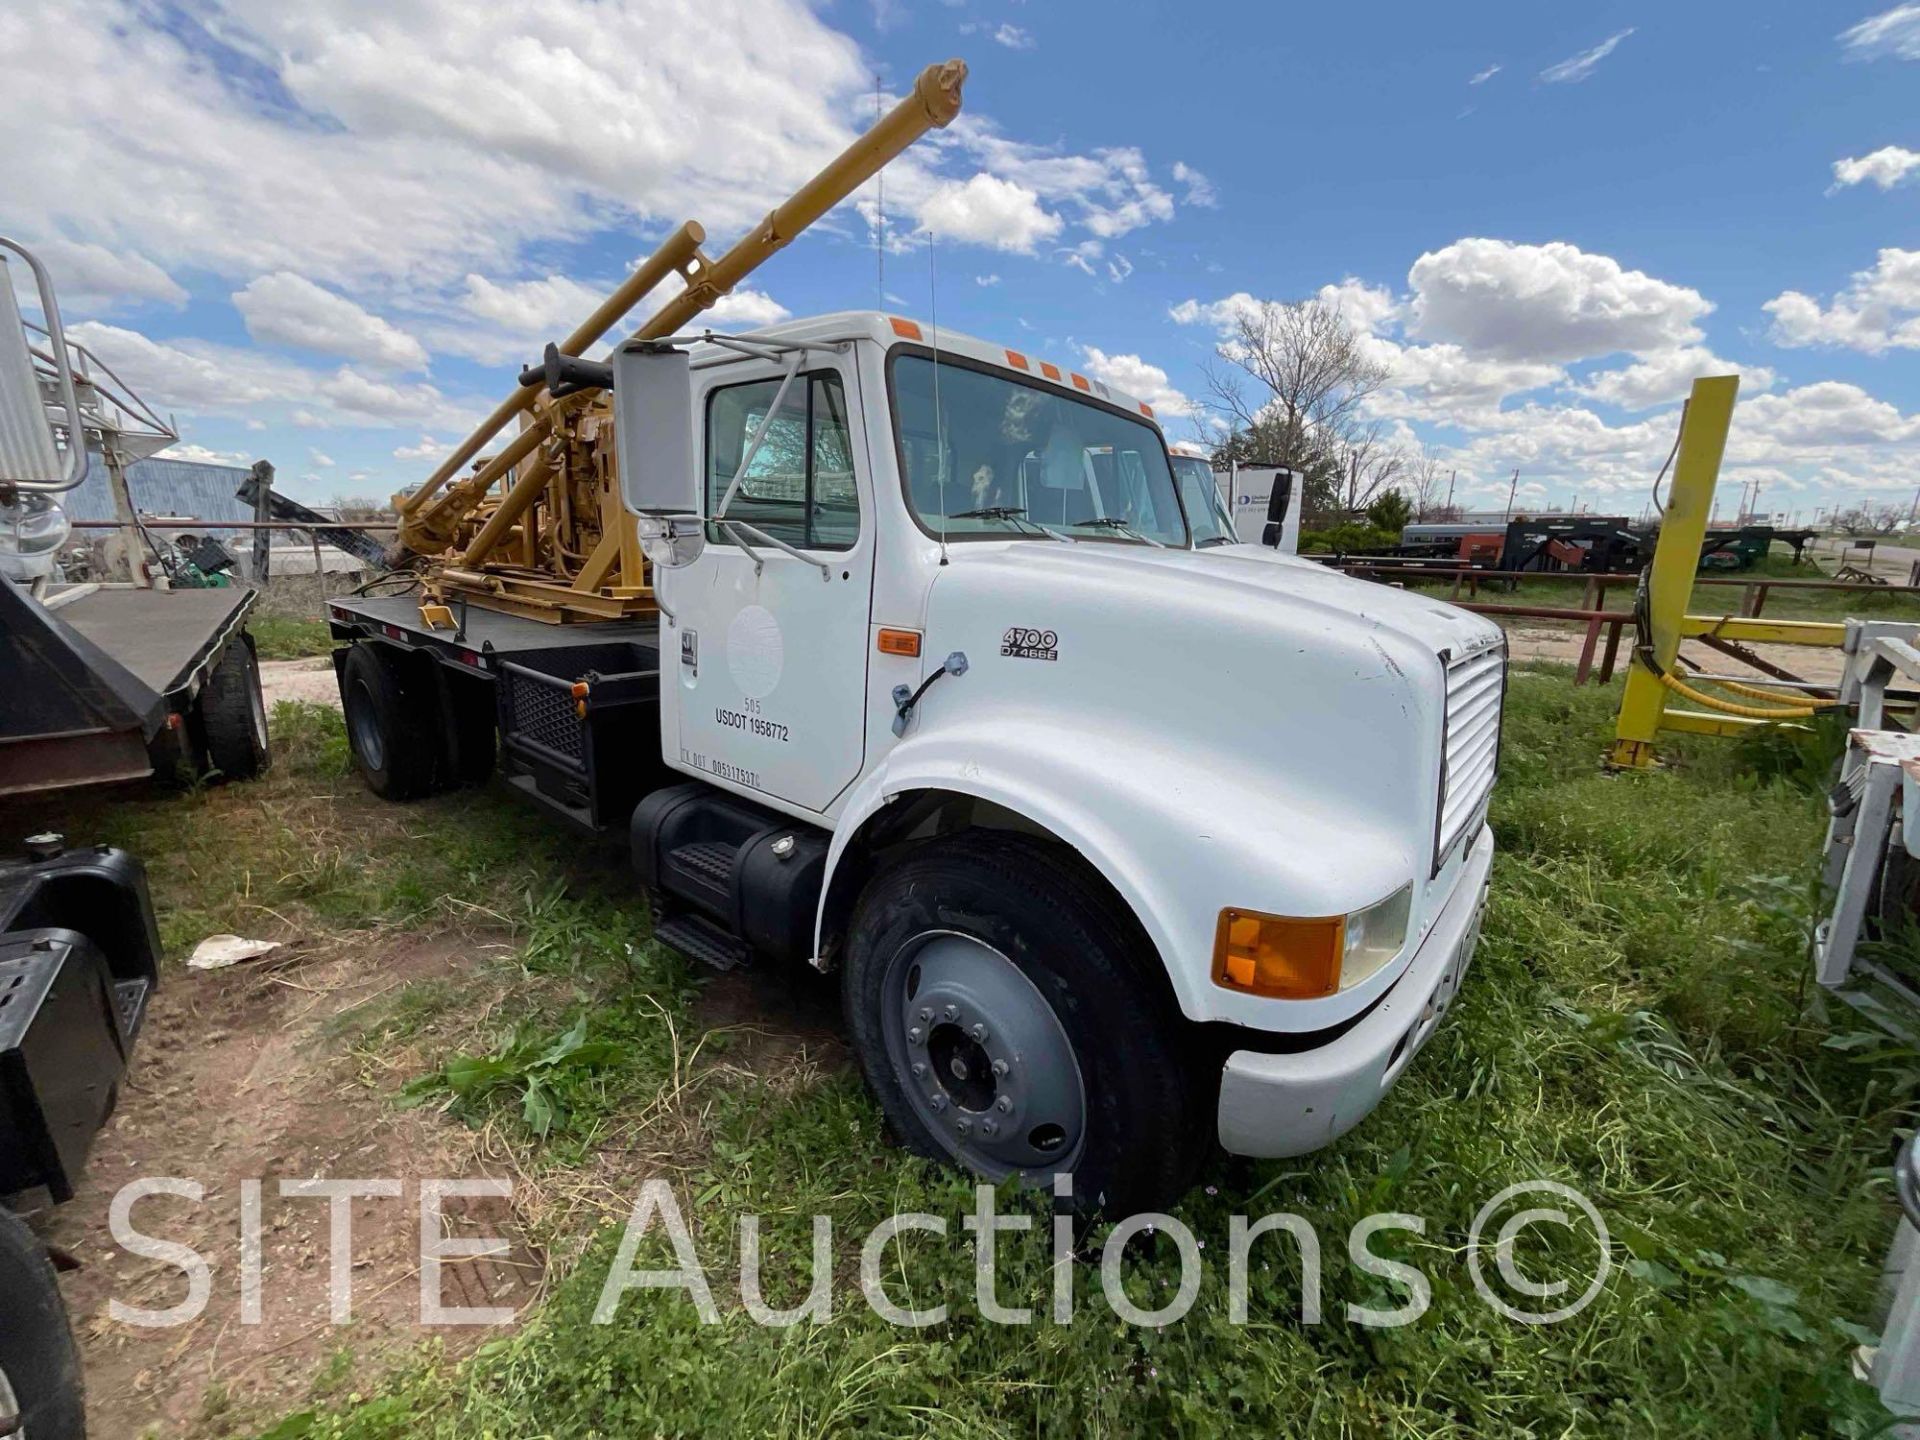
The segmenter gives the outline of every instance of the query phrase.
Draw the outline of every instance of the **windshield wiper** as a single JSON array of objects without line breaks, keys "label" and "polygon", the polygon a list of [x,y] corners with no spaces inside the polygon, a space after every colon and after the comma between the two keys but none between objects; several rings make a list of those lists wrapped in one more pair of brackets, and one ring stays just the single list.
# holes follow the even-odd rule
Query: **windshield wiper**
[{"label": "windshield wiper", "polygon": [[1026,518],[1026,508],[1002,505],[979,508],[961,512],[954,512],[948,519],[965,518],[995,519],[1018,525],[1026,525],[1053,538],[1072,543],[1074,538],[1040,522]]},{"label": "windshield wiper", "polygon": [[1204,537],[1196,542],[1196,548],[1205,548],[1233,543],[1230,536],[1221,535]]},{"label": "windshield wiper", "polygon": [[1113,516],[1107,516],[1072,522],[1075,527],[1098,527],[1117,531],[1132,539],[1160,548],[1166,548],[1165,543],[1139,532],[1125,517]]}]

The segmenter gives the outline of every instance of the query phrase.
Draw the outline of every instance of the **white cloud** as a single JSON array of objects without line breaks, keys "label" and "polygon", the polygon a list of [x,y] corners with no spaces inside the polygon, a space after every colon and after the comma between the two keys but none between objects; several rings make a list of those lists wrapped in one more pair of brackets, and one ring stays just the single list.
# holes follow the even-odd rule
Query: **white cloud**
[{"label": "white cloud", "polygon": [[284,416],[287,423],[303,429],[376,424],[381,426],[434,424],[443,428],[468,428],[479,419],[474,407],[451,399],[431,384],[396,384],[369,377],[347,365],[330,374],[257,351],[193,339],[159,342],[137,331],[88,320],[70,327],[69,334],[98,353],[155,410],[256,420],[264,413]]},{"label": "white cloud", "polygon": [[1109,278],[1113,283],[1118,284],[1123,282],[1133,273],[1134,267],[1131,261],[1124,255],[1116,255],[1107,263],[1107,270]]},{"label": "white cloud", "polygon": [[942,239],[978,244],[1010,252],[1030,253],[1037,243],[1053,239],[1064,228],[1061,217],[1045,209],[1033,188],[981,171],[963,183],[950,182],[931,194],[919,209],[920,228],[933,230]]},{"label": "white cloud", "polygon": [[1217,192],[1213,184],[1207,176],[1181,161],[1176,161],[1171,172],[1175,181],[1187,187],[1183,200],[1188,205],[1205,208],[1213,208],[1218,204]]},{"label": "white cloud", "polygon": [[230,297],[253,339],[367,363],[381,369],[403,371],[426,369],[427,351],[416,338],[344,297],[335,294],[294,273],[283,271],[257,278]]},{"label": "white cloud", "polygon": [[[469,319],[450,319],[430,332],[435,347],[487,363],[534,364],[548,342],[560,342],[588,317],[618,284],[612,279],[592,283],[557,274],[521,281],[496,281],[477,274],[468,274],[459,307]],[[694,324],[727,328],[759,328],[791,318],[791,312],[764,291],[744,285],[718,301]],[[605,355],[612,340],[619,340],[686,288],[679,275],[672,275],[587,353],[591,356]]]},{"label": "white cloud", "polygon": [[315,448],[310,450],[310,461],[319,468],[333,468],[337,462],[330,456]]},{"label": "white cloud", "polygon": [[998,286],[1001,282],[1001,278],[996,272],[975,276],[975,284],[984,288]]},{"label": "white cloud", "polygon": [[1770,389],[1776,379],[1773,370],[1763,366],[1743,366],[1721,359],[1703,346],[1685,346],[1654,352],[1624,367],[1591,373],[1582,384],[1573,387],[1577,394],[1631,411],[1645,410],[1681,399],[1687,394],[1693,379],[1703,376],[1739,373],[1743,395]]},{"label": "white cloud", "polygon": [[[188,301],[188,293],[159,266],[136,254],[113,251],[102,245],[78,242],[60,237],[37,239],[29,247],[50,273],[57,306],[64,312],[106,313],[140,302],[155,301],[177,308]],[[12,256],[8,268],[25,310],[39,312],[38,288],[28,267]]]},{"label": "white cloud", "polygon": [[1586,252],[1564,242],[1533,245],[1470,237],[1421,256],[1410,269],[1412,332],[1420,337],[1452,341],[1495,358],[1560,363],[1618,352],[1648,352],[1693,343],[1701,337],[1696,322],[1714,308],[1698,291],[1626,269],[1610,257]]},{"label": "white cloud", "polygon": [[1086,373],[1113,388],[1148,404],[1163,418],[1179,418],[1194,414],[1198,408],[1189,398],[1171,384],[1167,371],[1135,354],[1110,355],[1095,347],[1087,346],[1081,349]]},{"label": "white cloud", "polygon": [[1494,63],[1472,76],[1467,83],[1471,86],[1477,86],[1483,84],[1501,71],[1503,67],[1498,63]]},{"label": "white cloud", "polygon": [[159,453],[165,458],[197,463],[246,468],[252,463],[245,455],[239,452],[219,451],[194,443],[183,443],[177,442]]},{"label": "white cloud", "polygon": [[1833,162],[1834,190],[1871,182],[1883,191],[1889,190],[1920,168],[1920,153],[1899,146],[1889,145],[1863,156],[1846,158]]},{"label": "white cloud", "polygon": [[1015,50],[1029,50],[1035,48],[1036,43],[1031,33],[1022,27],[1009,23],[1003,23],[994,30],[991,37],[998,45]]},{"label": "white cloud", "polygon": [[1627,38],[1636,32],[1633,26],[1616,33],[1595,47],[1549,67],[1540,72],[1539,78],[1546,83],[1576,83],[1587,79],[1597,66],[1610,55]]},{"label": "white cloud", "polygon": [[1903,3],[1851,26],[1838,37],[1852,59],[1894,58],[1908,60],[1920,60],[1920,3]]},{"label": "white cloud", "polygon": [[1875,355],[1889,349],[1920,349],[1920,250],[1882,248],[1872,269],[1855,273],[1847,290],[1835,296],[1830,305],[1823,308],[1817,299],[1797,291],[1786,291],[1761,307],[1773,317],[1772,340],[1785,347],[1840,346]]},{"label": "white cloud", "polygon": [[429,436],[423,435],[417,444],[400,446],[393,449],[392,454],[395,459],[408,462],[443,458],[452,448],[451,444],[438,441]]}]

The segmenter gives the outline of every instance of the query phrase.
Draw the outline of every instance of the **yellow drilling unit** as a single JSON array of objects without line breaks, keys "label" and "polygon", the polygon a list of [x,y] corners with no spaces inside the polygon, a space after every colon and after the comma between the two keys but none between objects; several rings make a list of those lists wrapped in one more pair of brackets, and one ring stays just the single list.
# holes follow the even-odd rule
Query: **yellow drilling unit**
[{"label": "yellow drilling unit", "polygon": [[[633,617],[653,612],[652,594],[635,526],[620,499],[609,394],[604,388],[576,388],[579,358],[671,274],[680,276],[685,288],[633,333],[639,339],[672,337],[933,127],[946,127],[961,110],[965,64],[952,60],[923,70],[908,96],[716,261],[701,253],[705,230],[692,220],[682,225],[563,341],[549,347],[545,368],[524,370],[519,387],[413,492],[394,497],[400,523],[395,560],[421,566],[426,581],[423,609],[460,600],[553,623]],[[481,452],[515,421],[519,429],[496,453]]]}]

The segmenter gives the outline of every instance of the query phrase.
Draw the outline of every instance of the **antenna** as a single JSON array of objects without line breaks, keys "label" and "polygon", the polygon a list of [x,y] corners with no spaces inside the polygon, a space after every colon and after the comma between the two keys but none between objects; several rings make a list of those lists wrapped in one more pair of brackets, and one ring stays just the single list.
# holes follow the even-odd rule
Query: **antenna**
[{"label": "antenna", "polygon": [[937,311],[937,278],[935,262],[935,233],[930,227],[927,232],[929,267],[929,330],[933,355],[933,364],[937,475],[939,484],[941,517],[939,540],[941,551],[940,563],[944,566],[948,563],[947,540],[947,485],[948,455],[943,433],[943,412],[940,399],[940,362]]}]

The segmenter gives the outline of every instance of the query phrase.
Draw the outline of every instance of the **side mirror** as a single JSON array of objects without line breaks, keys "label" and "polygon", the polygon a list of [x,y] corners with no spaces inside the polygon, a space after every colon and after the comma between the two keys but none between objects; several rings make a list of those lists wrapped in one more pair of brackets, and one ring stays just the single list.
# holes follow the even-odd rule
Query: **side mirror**
[{"label": "side mirror", "polygon": [[1269,497],[1267,519],[1262,535],[1262,544],[1271,548],[1278,548],[1285,528],[1285,522],[1292,495],[1294,476],[1291,470],[1281,469],[1276,471]]},{"label": "side mirror", "polygon": [[643,341],[630,341],[615,352],[612,364],[616,420],[616,452],[625,507],[637,517],[698,515],[699,481],[694,451],[690,359],[686,352]]},{"label": "side mirror", "polygon": [[643,551],[654,566],[671,570],[691,563],[704,549],[704,528],[699,521],[700,487],[695,448],[690,362],[686,351],[635,339],[618,348],[611,365],[616,419],[616,455],[623,503],[636,520]]}]

